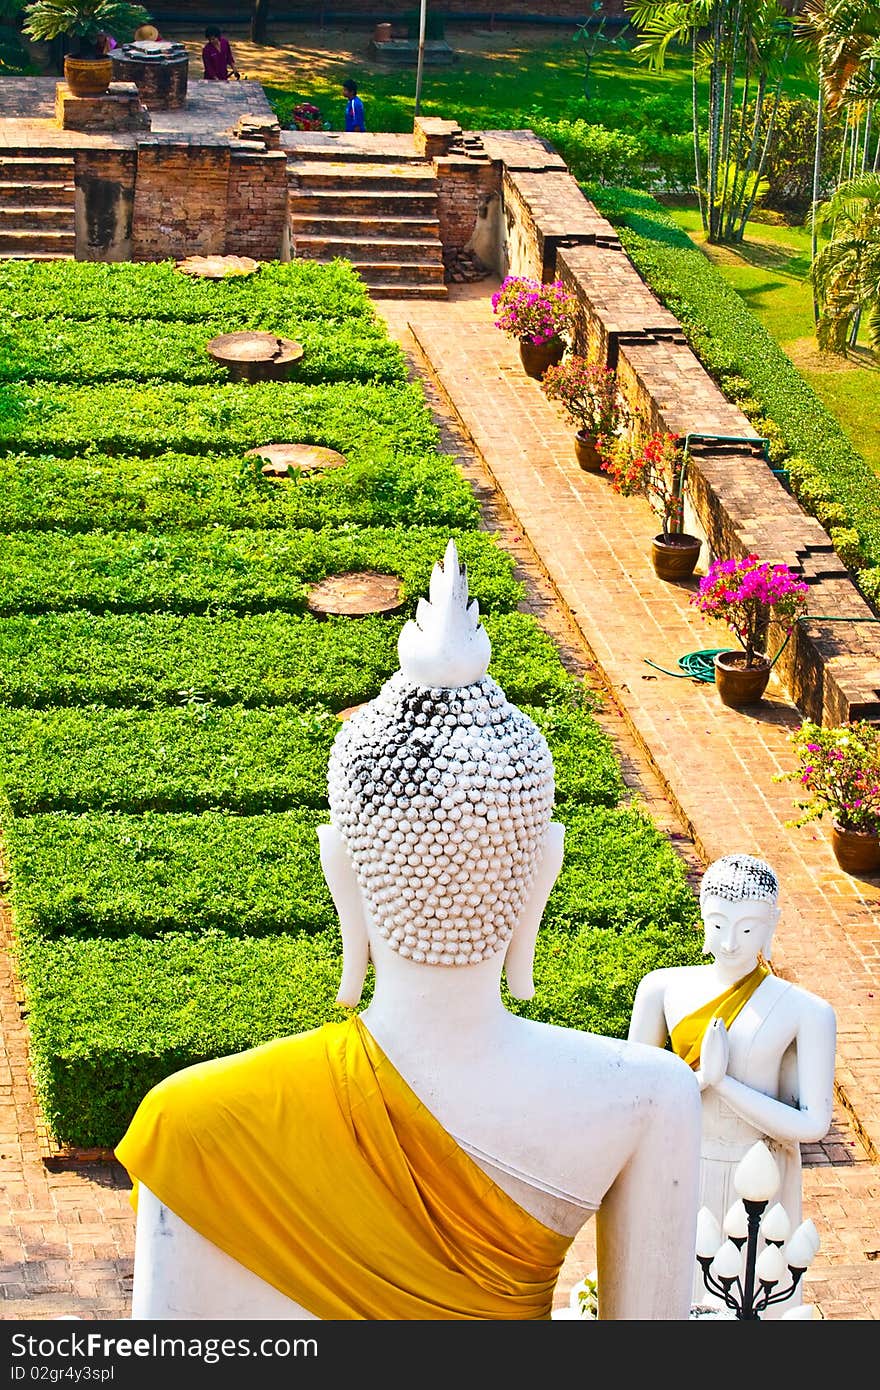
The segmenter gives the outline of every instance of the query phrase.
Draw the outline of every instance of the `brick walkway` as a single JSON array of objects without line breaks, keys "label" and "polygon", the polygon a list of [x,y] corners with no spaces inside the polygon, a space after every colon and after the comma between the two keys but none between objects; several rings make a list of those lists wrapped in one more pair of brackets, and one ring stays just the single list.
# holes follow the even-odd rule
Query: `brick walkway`
[{"label": "brick walkway", "polygon": [[[838,1103],[827,1140],[805,1150],[804,1207],[819,1229],[822,1247],[807,1280],[807,1296],[827,1319],[876,1319],[880,1314],[880,1167],[880,1077],[876,987],[878,885],[840,875],[822,828],[787,831],[791,788],[772,784],[772,773],[789,765],[785,736],[798,717],[779,690],[772,690],[758,717],[723,709],[712,687],[666,677],[644,665],[645,656],[670,667],[684,651],[723,644],[687,607],[687,590],[655,580],[646,542],[655,529],[644,502],[613,496],[605,478],[582,474],[574,462],[570,433],[520,366],[515,348],[492,327],[488,281],[453,291],[447,303],[388,302],[380,305],[392,332],[427,370],[427,388],[445,432],[444,447],[458,455],[486,507],[486,524],[501,531],[529,583],[531,604],[563,647],[566,661],[609,691],[604,723],[615,739],[630,784],[694,869],[734,847],[765,855],[780,874],[785,899],[774,961],[780,973],[830,999],[838,1013]],[[128,1316],[134,1227],[126,1177],[115,1164],[81,1164],[50,1171],[40,1157],[26,1063],[26,1033],[5,959],[0,974],[0,1274],[3,1318],[47,1318],[70,1312],[88,1319]],[[590,1228],[574,1243],[560,1279],[557,1302],[565,1303],[570,1285],[595,1265],[594,1231]],[[475,443],[486,467],[471,457],[456,424]]]}]

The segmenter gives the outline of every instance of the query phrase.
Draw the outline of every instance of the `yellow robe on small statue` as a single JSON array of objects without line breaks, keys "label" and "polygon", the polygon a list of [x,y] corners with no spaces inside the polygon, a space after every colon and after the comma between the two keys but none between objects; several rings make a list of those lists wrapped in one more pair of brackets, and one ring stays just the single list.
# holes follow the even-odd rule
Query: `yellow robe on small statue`
[{"label": "yellow robe on small statue", "polygon": [[165,1079],[146,1095],[115,1153],[136,1184],[142,1181],[177,1217],[250,1270],[320,1319],[549,1319],[555,1284],[571,1239],[544,1226],[490,1179],[430,1113],[384,1055],[357,1015],[347,1020],[184,1070]]}]

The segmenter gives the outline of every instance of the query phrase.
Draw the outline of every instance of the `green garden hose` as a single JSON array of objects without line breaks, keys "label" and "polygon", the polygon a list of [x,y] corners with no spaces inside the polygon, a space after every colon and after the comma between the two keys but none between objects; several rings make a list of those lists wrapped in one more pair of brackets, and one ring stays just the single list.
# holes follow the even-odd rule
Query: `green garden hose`
[{"label": "green garden hose", "polygon": [[[707,683],[714,683],[714,657],[720,652],[730,648],[701,649],[687,653],[678,659],[679,671],[669,670],[646,658],[645,663],[657,670],[677,678],[686,678]],[[879,623],[880,618],[872,616],[859,617],[829,616],[808,614],[798,616],[795,621],[799,623],[811,621],[826,623],[840,622],[863,623]],[[790,640],[792,628],[769,664],[772,670]]]}]

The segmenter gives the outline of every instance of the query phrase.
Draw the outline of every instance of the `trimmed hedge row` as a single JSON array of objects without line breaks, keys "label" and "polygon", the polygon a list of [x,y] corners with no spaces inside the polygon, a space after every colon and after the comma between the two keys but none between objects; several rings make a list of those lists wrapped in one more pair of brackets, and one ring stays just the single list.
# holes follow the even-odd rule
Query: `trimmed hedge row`
[{"label": "trimmed hedge row", "polygon": [[328,324],[375,319],[375,312],[359,276],[347,261],[339,260],[326,265],[306,260],[265,264],[251,277],[230,277],[221,281],[195,280],[176,271],[174,262],[132,263],[37,262],[1,260],[0,265],[0,300],[7,314],[18,312],[30,318],[94,320],[104,318],[115,320],[230,321],[235,329],[259,327],[274,316],[289,322],[294,318],[326,320]]},{"label": "trimmed hedge row", "polygon": [[[72,1144],[116,1144],[144,1092],[169,1072],[197,1061],[235,1051],[345,1015],[334,1003],[340,968],[338,931],[314,927],[297,935],[242,936],[241,931],[170,932],[152,939],[133,934],[117,940],[67,938],[47,941],[29,955],[29,998],[39,1086],[51,1128]],[[686,883],[680,861],[664,838],[635,811],[584,810],[568,818],[569,841],[582,847],[578,856],[568,856],[538,938],[535,1000],[510,1006],[525,1016],[616,1036],[625,1035],[635,987],[647,969],[698,960],[695,900]],[[106,864],[117,877],[120,910],[158,920],[163,911],[138,888],[137,863],[155,880],[154,899],[164,905],[167,891],[149,865],[157,847],[150,822],[141,862],[130,848],[127,873],[120,875],[115,857]],[[224,881],[236,892],[232,847],[239,842],[230,817],[217,817],[229,835],[230,862],[194,866],[212,896]],[[57,830],[55,845],[31,840],[43,854],[46,874],[58,857],[58,885],[63,888],[62,856],[78,852]],[[96,864],[94,908],[104,911],[112,892],[97,870],[100,852],[83,843],[80,853]],[[281,894],[289,843],[279,829],[278,860],[269,865],[273,886]],[[53,912],[49,894],[43,891],[32,909]],[[607,863],[614,864],[613,895],[604,884]],[[81,817],[79,825],[97,831],[102,818]],[[298,888],[291,914],[303,910],[307,899]],[[242,836],[245,873],[255,864]],[[322,819],[300,821],[304,836]],[[268,917],[273,912],[268,888],[262,898]],[[135,821],[124,820],[129,834],[136,841]],[[196,920],[205,921],[199,902]],[[658,907],[646,917],[649,901]],[[269,818],[280,827],[285,818]]]},{"label": "trimmed hedge row", "polygon": [[[401,620],[370,617],[355,620],[268,613],[228,618],[163,614],[99,616],[76,612],[0,619],[0,705],[41,707],[52,705],[162,706],[206,701],[224,705],[322,704],[337,710],[372,698],[397,666],[396,646]],[[529,615],[514,612],[487,616],[485,625],[493,644],[492,672],[512,701],[538,704],[567,694],[572,686],[552,643]]]},{"label": "trimmed hedge row", "polygon": [[[305,611],[310,585],[331,575],[370,569],[399,576],[409,606],[427,592],[431,571],[449,538],[448,529],[411,528],[264,531],[212,528],[196,532],[115,534],[102,532],[68,535],[58,532],[21,533],[4,538],[0,615],[83,609],[96,613],[150,611],[173,613],[218,612]],[[460,558],[467,563],[471,593],[485,609],[498,610],[514,607],[523,597],[523,585],[513,577],[514,562],[486,532],[473,531],[456,534]]]},{"label": "trimmed hedge row", "polygon": [[354,456],[369,457],[372,440],[381,439],[381,455],[422,453],[437,447],[438,431],[426,409],[420,388],[414,384],[398,385],[340,384],[329,386],[310,386],[287,383],[234,383],[209,387],[117,385],[109,384],[99,389],[65,385],[8,383],[0,388],[0,451],[67,454],[80,454],[87,445],[102,453],[232,453],[276,441],[314,442]]},{"label": "trimmed hedge row", "polygon": [[[339,723],[335,716],[323,709],[220,707],[194,703],[183,707],[150,711],[93,707],[88,709],[0,710],[0,797],[15,815],[92,811],[156,811],[193,812],[224,809],[245,815],[327,805],[327,759]],[[616,805],[624,793],[624,784],[609,740],[581,700],[524,709],[546,733],[555,764],[557,805]]]},{"label": "trimmed hedge row", "polygon": [[[616,226],[627,252],[657,295],[680,320],[696,353],[730,399],[737,401],[761,435],[770,438],[770,458],[776,466],[793,454],[797,461],[790,474],[793,491],[822,522],[846,564],[880,566],[880,481],[784,352],[711,263],[652,197],[632,190],[589,185],[586,190],[597,206]],[[856,577],[869,598],[880,591],[880,569],[877,576]],[[821,515],[811,501],[811,493],[818,501],[833,501],[840,510]]]},{"label": "trimmed hedge row", "polygon": [[233,528],[302,527],[319,528],[341,523],[391,526],[403,523],[473,528],[479,519],[479,507],[471,488],[446,456],[383,458],[373,446],[374,457],[356,459],[333,471],[278,480],[263,477],[259,460],[236,457],[163,453],[147,458],[99,455],[62,458],[18,454],[0,458],[0,534],[26,530],[62,529],[68,531],[138,531],[223,525]]},{"label": "trimmed hedge row", "polygon": [[[151,319],[123,321],[108,319],[88,321],[46,320],[23,315],[0,321],[0,380],[14,381],[37,380],[72,383],[130,381],[175,381],[193,384],[228,381],[228,372],[207,355],[206,344],[215,336],[240,329],[237,319],[174,323]],[[407,379],[403,354],[377,323],[355,318],[352,323],[337,324],[329,332],[325,323],[288,317],[280,322],[267,315],[263,322],[248,325],[300,341],[305,351],[293,368],[289,380],[310,383],[345,381],[401,383]]]}]

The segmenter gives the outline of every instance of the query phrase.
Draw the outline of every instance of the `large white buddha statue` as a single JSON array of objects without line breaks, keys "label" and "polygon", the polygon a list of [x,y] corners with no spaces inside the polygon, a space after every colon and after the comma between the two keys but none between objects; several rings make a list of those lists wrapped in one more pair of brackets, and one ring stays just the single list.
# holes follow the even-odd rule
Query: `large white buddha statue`
[{"label": "large white buddha statue", "polygon": [[700,1091],[692,1069],[668,1051],[523,1019],[505,1008],[500,989],[503,968],[513,997],[531,998],[533,953],[540,920],[563,859],[563,826],[552,821],[553,764],[543,735],[487,674],[491,647],[452,542],[399,642],[400,667],[375,698],[340,727],[329,764],[330,824],[320,830],[321,862],[339,915],[344,951],[339,1002],[356,1010],[371,960],[375,988],[368,1007],[345,1020],[178,1072],[151,1090],[116,1152],[136,1182],[137,1214],[133,1302],[135,1319],[548,1319],[565,1252],[581,1226],[596,1214],[601,1318],[686,1319],[689,1315],[699,1167]]},{"label": "large white buddha statue", "polygon": [[[704,931],[704,954],[713,956],[712,964],[653,970],[638,984],[628,1038],[663,1048],[669,1042],[673,1051],[693,1068],[702,1092],[702,1122],[700,1204],[711,1211],[720,1225],[738,1199],[733,1177],[740,1161],[760,1138],[767,1144],[782,1174],[779,1192],[772,1200],[783,1205],[793,1230],[800,1224],[802,1212],[801,1144],[820,1141],[829,1129],[833,1109],[836,1026],[835,1013],[826,1001],[771,972],[769,965],[773,936],[779,916],[777,876],[764,861],[745,854],[731,854],[712,862],[701,880],[700,902]],[[713,1306],[718,1301],[706,1292],[699,1265],[694,1264],[694,1303]],[[792,1299],[762,1313],[764,1319],[787,1317],[801,1302],[801,1288]]]}]

